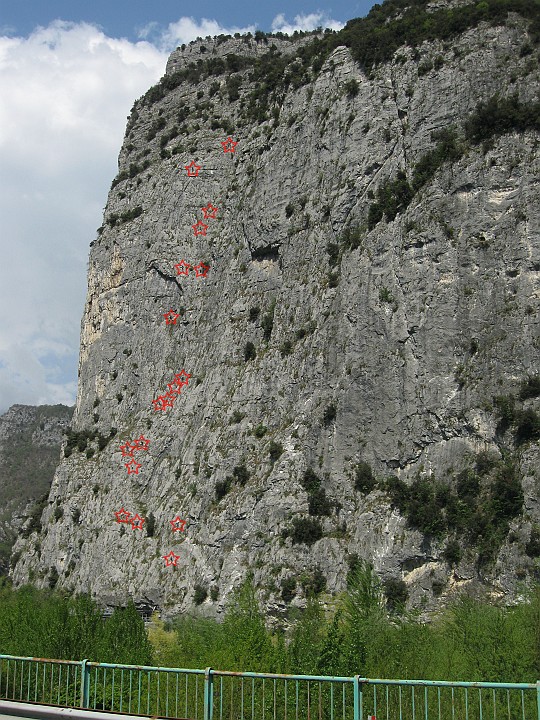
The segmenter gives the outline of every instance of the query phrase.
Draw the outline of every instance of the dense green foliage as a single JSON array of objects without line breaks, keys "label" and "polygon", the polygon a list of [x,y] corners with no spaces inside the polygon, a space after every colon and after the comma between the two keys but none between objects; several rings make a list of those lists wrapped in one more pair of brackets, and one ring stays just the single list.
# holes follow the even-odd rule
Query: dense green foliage
[{"label": "dense green foliage", "polygon": [[409,526],[420,531],[427,536],[451,538],[445,552],[445,559],[451,564],[458,562],[462,554],[461,546],[457,538],[468,543],[469,547],[476,550],[479,566],[484,565],[494,560],[509,531],[509,522],[521,514],[524,502],[524,496],[516,465],[508,458],[499,460],[480,452],[475,468],[466,469],[457,474],[451,483],[439,481],[432,477],[424,477],[418,474],[409,485],[395,475],[382,480],[375,479],[369,465],[364,462],[356,466],[353,482],[356,490],[367,494],[376,488],[386,492],[392,505],[407,519]]},{"label": "dense green foliage", "polygon": [[[348,587],[330,616],[325,616],[322,604],[312,594],[306,610],[290,609],[292,626],[286,635],[281,630],[267,631],[250,580],[238,588],[229,601],[223,623],[183,615],[167,626],[157,620],[147,637],[143,622],[133,606],[116,610],[110,619],[103,620],[96,604],[86,594],[70,599],[54,591],[41,591],[28,587],[14,591],[6,584],[0,587],[0,649],[7,654],[79,660],[85,657],[95,661],[193,668],[211,667],[235,671],[284,672],[424,679],[477,680],[508,682],[534,682],[540,672],[540,587],[531,590],[525,603],[509,608],[500,607],[486,601],[459,598],[429,624],[402,612],[407,590],[399,579],[382,584],[370,565],[357,559],[348,577]],[[298,582],[289,575],[281,583],[282,598],[288,603],[298,591]],[[197,586],[194,590],[195,602],[204,602],[208,594],[205,586]],[[311,581],[318,583],[318,592],[324,589],[324,578],[314,576]],[[210,596],[217,599],[216,589],[211,587]],[[303,588],[307,580],[300,576],[299,583]]]},{"label": "dense green foliage", "polygon": [[327,516],[331,514],[332,504],[326,495],[325,489],[321,487],[321,480],[312,468],[308,468],[305,472],[300,482],[303,488],[307,492],[308,498],[308,510],[310,515],[319,516]]},{"label": "dense green foliage", "polygon": [[116,609],[110,618],[103,620],[101,611],[95,602],[86,595],[69,598],[57,592],[41,591],[29,586],[13,590],[6,584],[0,588],[0,647],[3,654],[79,660],[85,658],[95,661],[141,664],[151,664],[153,657],[152,648],[147,638],[142,620],[132,603],[126,609]]},{"label": "dense green foliage", "polygon": [[[149,631],[160,665],[202,668],[207,666],[235,671],[247,671],[318,674],[398,678],[535,682],[540,669],[540,587],[530,593],[529,602],[507,609],[485,602],[465,598],[458,600],[430,624],[420,622],[413,616],[397,616],[395,610],[404,599],[403,586],[397,581],[383,586],[369,565],[359,562],[349,577],[348,591],[342,595],[331,617],[326,617],[320,603],[313,598],[301,614],[295,609],[289,610],[293,625],[287,635],[267,630],[250,583],[243,585],[231,600],[222,625],[207,619],[180,618],[164,629]],[[299,591],[294,576],[286,576],[281,583],[281,596],[286,603]],[[389,609],[388,594],[394,602],[394,610]]]},{"label": "dense green foliage", "polygon": [[111,428],[108,436],[105,436],[98,431],[85,429],[78,431],[73,431],[70,427],[66,432],[67,441],[64,447],[64,457],[69,457],[76,448],[80,452],[86,451],[88,446],[92,441],[97,440],[97,447],[100,451],[104,450],[109,442],[117,435],[117,428]]}]

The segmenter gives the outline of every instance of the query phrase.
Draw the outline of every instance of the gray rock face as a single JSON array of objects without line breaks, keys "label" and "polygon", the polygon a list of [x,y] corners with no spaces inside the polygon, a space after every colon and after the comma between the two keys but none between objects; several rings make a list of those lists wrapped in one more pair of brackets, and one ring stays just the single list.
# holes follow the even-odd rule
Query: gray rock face
[{"label": "gray rock face", "polygon": [[[137,101],[120,155],[120,179],[109,194],[103,227],[91,250],[86,305],[81,329],[80,380],[73,428],[98,431],[105,440],[91,457],[75,450],[60,463],[42,519],[41,560],[35,550],[37,533],[18,543],[14,581],[48,583],[49,566],[56,568],[61,586],[90,591],[106,603],[123,602],[128,596],[157,603],[169,614],[194,608],[194,585],[213,589],[198,611],[219,615],[231,590],[251,571],[267,612],[282,615],[281,579],[306,575],[318,565],[327,579],[327,597],[344,589],[349,553],[372,560],[381,577],[404,579],[413,606],[431,610],[460,587],[484,583],[511,599],[536,566],[524,551],[532,527],[538,520],[538,444],[525,445],[516,459],[526,503],[491,568],[479,572],[472,548],[453,570],[442,557],[447,538],[430,539],[411,527],[380,488],[364,495],[352,487],[356,464],[367,461],[379,479],[394,474],[409,483],[417,476],[454,485],[456,473],[472,466],[479,450],[508,451],[511,436],[498,434],[492,396],[515,393],[522,379],[539,371],[538,321],[540,253],[538,212],[540,166],[536,132],[503,134],[487,148],[473,147],[459,161],[444,164],[397,218],[368,229],[368,209],[376,189],[435,147],[430,133],[460,123],[493,93],[516,91],[523,103],[538,97],[539,75],[519,50],[527,39],[526,21],[512,13],[504,26],[474,28],[449,44],[426,42],[419,49],[420,59],[406,46],[366,77],[345,46],[336,48],[312,82],[285,93],[271,120],[240,121],[242,103],[255,88],[248,69],[240,69],[239,99],[229,98],[226,75],[181,84],[156,102]],[[309,467],[317,473],[334,509],[320,518],[324,536],[310,545],[283,536],[295,518],[308,518],[308,496],[300,481]],[[167,73],[209,57],[250,56],[269,50],[252,41],[200,42],[172,53]],[[184,368],[192,377],[166,411],[155,411],[152,403]],[[133,453],[141,469],[129,475],[119,447],[143,435],[150,440],[148,450]],[[182,261],[211,266],[205,278],[178,275],[174,267]],[[114,513],[122,508],[147,519],[142,531],[116,522]],[[192,230],[208,202],[219,208],[203,236]],[[347,248],[342,237],[346,228],[357,228],[358,247]],[[436,68],[419,75],[419,63],[439,57]],[[187,521],[185,532],[173,532],[170,522],[177,516]],[[238,142],[234,153],[224,153],[221,143],[229,136]],[[203,168],[197,177],[188,177],[185,168],[192,160]],[[176,325],[166,325],[163,315],[171,309],[180,315]],[[279,41],[277,52],[295,52],[293,42]],[[179,564],[167,567],[163,557],[173,550]],[[341,247],[335,266],[328,243]],[[346,90],[353,78],[358,84],[357,95]],[[305,602],[299,583],[294,604]],[[149,515],[155,519],[154,532],[147,533]],[[65,509],[60,520],[53,516],[59,504]]]},{"label": "gray rock face", "polygon": [[0,572],[4,573],[8,571],[10,553],[17,531],[24,522],[24,516],[30,512],[32,503],[49,491],[54,473],[60,459],[60,451],[63,435],[72,417],[73,409],[62,405],[50,406],[37,406],[14,405],[0,417]]}]

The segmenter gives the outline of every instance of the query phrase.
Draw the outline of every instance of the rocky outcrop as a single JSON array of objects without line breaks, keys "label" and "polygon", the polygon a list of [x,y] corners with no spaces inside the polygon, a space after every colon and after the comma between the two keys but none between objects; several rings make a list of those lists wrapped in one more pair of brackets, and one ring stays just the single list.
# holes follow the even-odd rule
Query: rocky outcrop
[{"label": "rocky outcrop", "polygon": [[63,405],[49,406],[36,406],[13,405],[0,419],[0,573],[7,573],[11,551],[17,532],[26,518],[32,511],[36,502],[49,492],[52,479],[60,458],[60,449],[63,435],[69,424],[74,410]]},{"label": "rocky outcrop", "polygon": [[[522,388],[538,372],[539,228],[537,212],[540,170],[537,130],[502,130],[482,144],[465,140],[463,123],[497,92],[526,104],[538,97],[538,61],[529,41],[527,19],[511,12],[504,22],[479,24],[449,41],[433,40],[400,47],[389,60],[367,67],[356,63],[353,48],[340,44],[305,70],[301,50],[311,40],[207,40],[173,52],[163,81],[134,105],[101,229],[90,253],[87,300],[82,323],[78,395],[70,446],[56,473],[42,519],[43,531],[18,542],[14,582],[35,581],[91,591],[106,603],[124,602],[128,596],[160,605],[167,614],[190,609],[219,614],[232,588],[251,572],[269,614],[283,614],[282,580],[297,579],[295,604],[301,604],[317,568],[326,580],[326,598],[343,589],[353,554],[372,560],[381,577],[404,580],[412,606],[433,609],[459,586],[483,584],[512,599],[521,581],[535,575],[534,528],[539,519],[537,430],[519,438],[519,418],[538,411],[538,397]],[[456,129],[455,150],[410,190],[421,159],[436,154],[441,130]],[[500,521],[502,540],[490,562],[478,562],[490,528],[474,531],[483,517]],[[509,501],[508,527],[494,496],[517,481],[525,500]],[[163,411],[151,402],[168,391],[182,369],[192,376]],[[124,454],[140,435],[149,440],[148,451],[133,452],[140,471],[128,473]],[[390,475],[417,489],[406,505],[384,480]],[[210,266],[206,277],[176,274],[181,261]],[[114,518],[121,508],[146,519],[141,531]],[[425,520],[435,507],[446,521],[431,533]],[[516,399],[504,425],[499,396]],[[425,488],[443,485],[454,495],[431,497]],[[450,518],[452,502],[468,518],[466,526]],[[202,219],[209,203],[218,208],[216,219]],[[186,519],[185,532],[174,532],[171,520]],[[238,143],[233,154],[223,150],[227,136]],[[203,169],[194,178],[185,169],[192,161]],[[169,309],[180,315],[175,325],[164,322]],[[171,551],[179,558],[176,565],[163,560]],[[467,495],[467,477],[478,492]]]}]

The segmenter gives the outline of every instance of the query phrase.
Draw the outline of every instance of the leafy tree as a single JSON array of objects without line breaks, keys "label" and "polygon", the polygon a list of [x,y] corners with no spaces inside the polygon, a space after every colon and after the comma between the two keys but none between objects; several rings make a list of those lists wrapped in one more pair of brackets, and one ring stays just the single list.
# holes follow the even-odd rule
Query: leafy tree
[{"label": "leafy tree", "polygon": [[106,622],[100,638],[100,661],[123,664],[152,665],[153,655],[152,647],[146,633],[143,620],[136,609],[134,604],[131,600],[125,608],[116,607],[111,616]]}]

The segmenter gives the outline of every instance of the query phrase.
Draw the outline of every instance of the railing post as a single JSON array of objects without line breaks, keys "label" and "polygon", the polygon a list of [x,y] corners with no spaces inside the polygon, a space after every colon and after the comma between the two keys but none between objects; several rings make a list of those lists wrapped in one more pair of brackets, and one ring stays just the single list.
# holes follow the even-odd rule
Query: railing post
[{"label": "railing post", "polygon": [[537,680],[536,684],[537,702],[537,714],[538,720],[540,720],[540,680]]},{"label": "railing post", "polygon": [[211,667],[207,667],[205,670],[204,701],[204,720],[212,720],[213,716],[213,672]]},{"label": "railing post", "polygon": [[81,684],[80,703],[80,707],[85,708],[89,708],[89,668],[87,667],[88,659],[81,660]]},{"label": "railing post", "polygon": [[355,675],[353,681],[353,690],[354,712],[354,720],[362,720],[363,716],[363,684],[360,679],[360,675]]}]

